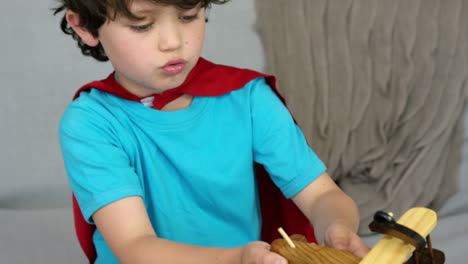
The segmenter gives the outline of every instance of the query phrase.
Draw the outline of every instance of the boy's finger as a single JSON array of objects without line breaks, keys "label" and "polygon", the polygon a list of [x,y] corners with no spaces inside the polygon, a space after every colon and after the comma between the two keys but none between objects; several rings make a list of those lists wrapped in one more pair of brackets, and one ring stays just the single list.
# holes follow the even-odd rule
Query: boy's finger
[{"label": "boy's finger", "polygon": [[359,257],[363,258],[366,254],[367,255],[370,250],[370,248],[360,239],[356,239],[350,246],[350,252],[358,257]]},{"label": "boy's finger", "polygon": [[338,234],[336,233],[329,237],[328,242],[328,246],[341,250],[345,251],[349,251],[350,239],[350,237],[344,234]]},{"label": "boy's finger", "polygon": [[265,256],[263,260],[263,263],[266,264],[287,264],[287,260],[283,257],[276,253],[272,252],[268,252]]},{"label": "boy's finger", "polygon": [[258,241],[254,242],[251,243],[254,243],[256,247],[263,248],[269,251],[271,247],[271,245],[263,241]]}]

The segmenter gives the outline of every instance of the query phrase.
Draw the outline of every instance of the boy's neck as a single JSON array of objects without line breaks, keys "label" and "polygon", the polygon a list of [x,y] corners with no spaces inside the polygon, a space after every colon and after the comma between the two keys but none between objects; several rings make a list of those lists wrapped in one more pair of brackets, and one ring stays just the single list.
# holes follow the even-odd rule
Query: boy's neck
[{"label": "boy's neck", "polygon": [[191,105],[193,98],[193,96],[188,94],[185,94],[167,104],[160,110],[163,111],[175,111],[187,108]]}]

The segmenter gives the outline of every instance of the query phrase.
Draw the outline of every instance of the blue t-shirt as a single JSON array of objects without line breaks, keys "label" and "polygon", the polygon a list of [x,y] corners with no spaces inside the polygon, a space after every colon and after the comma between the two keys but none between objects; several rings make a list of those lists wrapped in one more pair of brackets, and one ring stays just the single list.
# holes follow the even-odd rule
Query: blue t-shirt
[{"label": "blue t-shirt", "polygon": [[[60,127],[60,139],[65,165],[74,194],[86,219],[92,223],[92,215],[101,207],[128,196],[141,196],[145,205],[152,224],[159,237],[179,242],[202,246],[235,247],[260,239],[261,221],[259,202],[253,163],[263,164],[275,183],[287,198],[292,197],[325,171],[325,166],[312,151],[287,109],[262,77],[248,83],[245,87],[217,97],[195,97],[188,108],[170,112],[160,111],[146,107],[138,102],[129,101],[95,89],[81,93],[79,98],[72,102],[64,114]],[[97,263],[118,263],[97,229],[94,235],[94,242],[98,255]]]}]

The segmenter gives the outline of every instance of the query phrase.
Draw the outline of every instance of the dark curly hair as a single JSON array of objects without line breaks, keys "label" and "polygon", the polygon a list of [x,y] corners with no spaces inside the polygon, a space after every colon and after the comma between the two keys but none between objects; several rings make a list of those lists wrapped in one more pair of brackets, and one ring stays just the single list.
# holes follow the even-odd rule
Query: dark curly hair
[{"label": "dark curly hair", "polygon": [[[129,18],[138,20],[140,18],[131,13],[131,12],[128,8],[132,0],[59,0],[60,3],[58,7],[52,9],[55,15],[63,11],[71,10],[78,14],[80,18],[80,25],[88,30],[94,37],[98,37],[98,30],[107,19],[115,19],[116,14],[121,14]],[[68,24],[64,15],[62,18],[60,25],[61,29],[64,33],[72,36],[77,42],[79,47],[84,55],[92,57],[99,61],[108,61],[108,58],[100,42],[96,47],[87,46]],[[190,9],[201,3],[202,7],[209,8],[213,4],[224,4],[230,0],[146,0],[148,1],[164,5],[172,5],[184,9]],[[114,11],[110,14],[110,10]]]}]

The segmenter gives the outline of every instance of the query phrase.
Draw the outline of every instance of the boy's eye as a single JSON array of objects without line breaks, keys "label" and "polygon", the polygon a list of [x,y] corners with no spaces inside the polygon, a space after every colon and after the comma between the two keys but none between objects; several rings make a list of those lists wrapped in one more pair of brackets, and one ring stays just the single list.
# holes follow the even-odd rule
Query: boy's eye
[{"label": "boy's eye", "polygon": [[139,25],[130,26],[131,29],[138,32],[146,31],[150,29],[152,25],[152,22],[151,24]]},{"label": "boy's eye", "polygon": [[198,14],[194,15],[187,15],[181,16],[178,18],[184,22],[189,22],[194,20],[198,18]]}]

